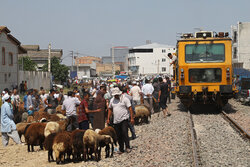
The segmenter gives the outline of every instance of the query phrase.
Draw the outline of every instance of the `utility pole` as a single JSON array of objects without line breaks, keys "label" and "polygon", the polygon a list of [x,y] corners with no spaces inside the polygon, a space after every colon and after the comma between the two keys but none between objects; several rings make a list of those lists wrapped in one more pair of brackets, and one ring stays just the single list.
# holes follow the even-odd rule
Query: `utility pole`
[{"label": "utility pole", "polygon": [[159,76],[159,70],[160,72],[159,68],[159,64],[160,60],[158,58],[157,69],[157,73]]},{"label": "utility pole", "polygon": [[74,51],[70,51],[72,58],[72,59],[71,72],[73,71],[73,65],[74,55]]},{"label": "utility pole", "polygon": [[48,72],[52,71],[51,70],[51,45],[49,42],[48,49]]},{"label": "utility pole", "polygon": [[115,77],[115,68],[114,55],[114,47],[112,45],[112,73],[114,79]]},{"label": "utility pole", "polygon": [[77,54],[76,58],[77,68],[77,76],[78,78],[78,74],[79,68],[78,70],[79,64],[78,54],[80,53],[76,52],[76,56]]}]

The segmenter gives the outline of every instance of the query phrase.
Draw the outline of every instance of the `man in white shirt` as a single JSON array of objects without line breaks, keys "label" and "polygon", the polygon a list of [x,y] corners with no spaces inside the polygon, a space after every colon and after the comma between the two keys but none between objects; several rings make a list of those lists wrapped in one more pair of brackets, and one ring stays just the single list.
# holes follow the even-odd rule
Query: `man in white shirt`
[{"label": "man in white shirt", "polygon": [[45,91],[42,87],[40,97],[41,101],[41,105],[42,104],[45,109],[47,106],[44,102],[44,101],[48,96],[48,94],[45,94]]},{"label": "man in white shirt", "polygon": [[149,108],[151,112],[152,115],[154,112],[153,107],[153,103],[152,94],[154,90],[153,86],[152,85],[148,79],[145,80],[145,85],[143,85],[142,90],[142,92],[144,96],[144,104],[149,107]]},{"label": "man in white shirt", "polygon": [[141,90],[139,86],[138,87],[136,81],[134,81],[132,82],[133,86],[130,91],[131,96],[132,96],[135,107],[137,105],[140,105],[141,94]]},{"label": "man in white shirt", "polygon": [[81,104],[79,103],[81,103],[79,99],[75,97],[75,93],[71,91],[69,91],[68,94],[68,98],[64,100],[62,107],[62,110],[67,112],[66,113],[67,119],[69,119],[69,124],[67,128],[67,131],[73,131],[75,129],[79,129],[78,119],[76,110],[76,106]]},{"label": "man in white shirt", "polygon": [[176,56],[171,54],[172,53],[168,53],[168,57],[173,61],[170,63],[170,65],[175,64],[175,63],[177,59],[177,57]]},{"label": "man in white shirt", "polygon": [[168,53],[168,57],[173,61],[170,63],[170,67],[173,63],[174,67],[173,65],[173,75],[175,79],[175,66],[177,62],[177,56],[174,55],[170,53]]},{"label": "man in white shirt", "polygon": [[[113,98],[110,100],[108,116],[107,120],[107,124],[109,124],[111,115],[113,114],[113,118],[114,128],[117,134],[119,147],[119,153],[127,152],[127,153],[131,152],[129,141],[128,132],[128,126],[129,116],[131,116],[130,122],[132,123],[130,124],[134,124],[134,118],[132,109],[131,104],[128,98],[124,96],[118,87],[116,87],[112,89],[112,94]],[[126,148],[124,151],[124,143]]]}]

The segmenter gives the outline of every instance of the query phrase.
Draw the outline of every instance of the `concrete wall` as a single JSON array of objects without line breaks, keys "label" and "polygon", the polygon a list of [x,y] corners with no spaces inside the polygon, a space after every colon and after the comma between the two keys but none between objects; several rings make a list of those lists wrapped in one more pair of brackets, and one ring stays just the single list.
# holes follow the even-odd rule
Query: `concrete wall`
[{"label": "concrete wall", "polygon": [[[97,75],[106,74],[112,74],[112,64],[96,64],[96,71]],[[115,71],[120,71],[120,66],[115,64]]]},{"label": "concrete wall", "polygon": [[44,87],[44,89],[50,89],[50,84],[51,84],[50,80],[51,78],[51,74],[49,72],[35,71],[19,71],[19,78],[18,82],[19,84],[23,81],[27,81],[27,85],[28,89],[32,89],[31,88],[40,90],[40,87]]},{"label": "concrete wall", "polygon": [[[4,88],[8,88],[11,89],[12,87],[12,85],[17,85],[18,77],[17,73],[18,67],[17,56],[18,58],[18,46],[8,39],[6,33],[2,32],[0,35],[0,90],[1,92]],[[3,65],[2,60],[2,48],[5,48],[5,65]],[[10,65],[9,53],[12,53],[13,57],[13,65]]]}]

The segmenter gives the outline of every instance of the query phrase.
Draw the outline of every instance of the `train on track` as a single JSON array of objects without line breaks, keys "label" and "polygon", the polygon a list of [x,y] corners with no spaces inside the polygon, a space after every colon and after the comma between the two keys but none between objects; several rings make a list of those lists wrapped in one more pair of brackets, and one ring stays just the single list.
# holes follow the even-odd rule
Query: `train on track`
[{"label": "train on track", "polygon": [[180,99],[183,104],[189,109],[193,104],[216,104],[220,108],[227,104],[229,99],[233,97],[237,92],[236,88],[233,84],[232,54],[232,46],[231,39],[228,35],[228,33],[220,32],[218,34],[214,32],[204,31],[193,33],[182,34],[181,38],[177,42],[177,50],[176,54],[177,58],[174,67],[174,74],[175,82],[176,86],[174,91]]}]

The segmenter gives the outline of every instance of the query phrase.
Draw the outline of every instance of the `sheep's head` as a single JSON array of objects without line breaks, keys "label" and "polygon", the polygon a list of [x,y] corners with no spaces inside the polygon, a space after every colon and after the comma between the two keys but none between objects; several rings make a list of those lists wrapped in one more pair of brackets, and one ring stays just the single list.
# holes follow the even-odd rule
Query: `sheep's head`
[{"label": "sheep's head", "polygon": [[104,140],[103,140],[105,144],[113,143],[112,142],[112,138],[110,136],[106,135],[104,136]]}]

